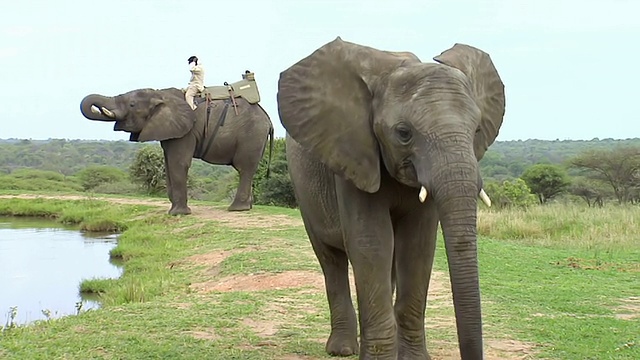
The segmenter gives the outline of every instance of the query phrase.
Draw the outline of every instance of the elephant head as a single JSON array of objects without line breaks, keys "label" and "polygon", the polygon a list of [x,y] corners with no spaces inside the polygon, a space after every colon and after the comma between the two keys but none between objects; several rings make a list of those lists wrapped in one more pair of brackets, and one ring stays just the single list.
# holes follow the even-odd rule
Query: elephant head
[{"label": "elephant head", "polygon": [[280,74],[278,101],[281,121],[290,136],[337,174],[349,180],[362,191],[373,193],[379,191],[384,170],[398,182],[415,189],[422,203],[429,197],[437,209],[444,236],[449,265],[461,353],[463,358],[473,358],[482,352],[482,329],[477,258],[477,195],[487,202],[478,170],[478,162],[495,139],[503,120],[505,105],[504,86],[488,54],[471,46],[456,44],[433,59],[438,63],[423,63],[413,54],[382,51],[344,41],[338,37]]},{"label": "elephant head", "polygon": [[81,111],[84,116],[91,120],[115,122],[114,131],[123,131],[131,133],[130,140],[142,142],[151,141],[160,141],[184,136],[191,130],[195,122],[195,113],[185,101],[183,93],[177,89],[165,89],[161,90],[147,89],[139,89],[112,97],[94,94],[86,96],[81,103]]}]

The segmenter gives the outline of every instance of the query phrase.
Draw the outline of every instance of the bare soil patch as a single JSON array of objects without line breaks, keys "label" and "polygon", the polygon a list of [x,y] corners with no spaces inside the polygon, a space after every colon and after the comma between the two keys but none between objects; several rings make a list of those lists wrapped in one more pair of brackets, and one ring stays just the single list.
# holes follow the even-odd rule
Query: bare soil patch
[{"label": "bare soil patch", "polygon": [[197,339],[210,340],[215,340],[219,339],[219,335],[216,335],[215,331],[212,327],[207,329],[199,330],[185,331],[184,333],[189,335]]},{"label": "bare soil patch", "polygon": [[621,299],[622,305],[618,306],[616,310],[617,310],[616,318],[626,320],[632,320],[640,317],[640,297],[630,297],[622,300]]},{"label": "bare soil patch", "polygon": [[191,206],[193,215],[203,219],[210,220],[222,223],[231,227],[240,228],[277,228],[297,226],[302,225],[302,221],[286,215],[272,215],[256,214],[250,211],[240,212],[231,212],[199,205]]},{"label": "bare soil patch", "polygon": [[288,271],[280,273],[267,273],[243,275],[234,275],[219,280],[215,280],[192,284],[191,289],[205,293],[215,291],[227,292],[230,291],[252,291],[275,290],[300,287],[306,287],[310,286],[319,289],[323,289],[324,282],[321,274],[315,272],[305,271]]},{"label": "bare soil patch", "polygon": [[[534,359],[532,349],[532,345],[514,340],[487,340],[485,343],[485,359],[490,360],[519,360]],[[444,360],[455,360],[460,359],[460,355],[457,342],[428,342],[428,347],[430,354],[433,359]]]}]

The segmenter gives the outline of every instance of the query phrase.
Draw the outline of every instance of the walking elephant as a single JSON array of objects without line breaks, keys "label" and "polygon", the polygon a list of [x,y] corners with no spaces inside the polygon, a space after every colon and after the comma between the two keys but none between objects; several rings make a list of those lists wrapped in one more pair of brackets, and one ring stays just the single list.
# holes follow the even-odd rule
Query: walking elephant
[{"label": "walking elephant", "polygon": [[[307,233],[324,274],[331,319],[331,333],[326,344],[328,354],[345,356],[359,353],[360,359],[430,359],[426,346],[424,321],[426,300],[434,256],[438,223],[442,227],[448,260],[461,359],[483,359],[483,343],[477,255],[477,214],[478,196],[489,206],[490,201],[483,189],[477,163],[495,139],[503,120],[505,105],[504,86],[488,54],[471,46],[456,44],[433,59],[438,63],[424,63],[411,53],[388,52],[344,41],[338,37],[280,73],[277,98],[280,120],[287,132],[286,151],[293,186]],[[359,312],[358,319],[351,302],[348,275],[348,262],[353,266]],[[360,345],[356,338],[359,319]]]},{"label": "walking elephant", "polygon": [[243,98],[237,98],[237,115],[226,100],[211,100],[209,111],[206,103],[202,103],[193,111],[186,102],[184,94],[179,88],[157,89],[138,89],[113,97],[94,94],[86,96],[81,103],[81,111],[85,118],[92,120],[115,122],[114,131],[130,132],[130,141],[144,142],[151,141],[160,141],[164,153],[168,196],[172,204],[169,211],[170,215],[190,214],[191,211],[187,204],[187,176],[193,157],[212,164],[231,165],[238,171],[240,179],[235,198],[228,210],[233,212],[252,209],[252,181],[265,150],[267,141],[270,136],[269,164],[273,145],[273,127],[269,116],[259,104],[251,104]]}]

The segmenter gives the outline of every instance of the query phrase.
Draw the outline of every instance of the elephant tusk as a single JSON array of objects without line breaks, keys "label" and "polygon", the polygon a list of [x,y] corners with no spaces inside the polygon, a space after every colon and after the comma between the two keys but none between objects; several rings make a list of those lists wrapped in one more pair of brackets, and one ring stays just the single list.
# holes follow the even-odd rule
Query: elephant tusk
[{"label": "elephant tusk", "polygon": [[425,187],[423,186],[422,185],[419,195],[419,199],[422,203],[426,200],[427,196],[427,191]]},{"label": "elephant tusk", "polygon": [[489,207],[491,207],[491,201],[489,197],[484,190],[485,189],[481,189],[479,195],[479,196],[484,203]]},{"label": "elephant tusk", "polygon": [[95,114],[102,114],[98,107],[94,105],[92,105],[91,108],[91,112]]},{"label": "elephant tusk", "polygon": [[104,107],[101,107],[101,109],[102,113],[108,117],[113,118],[115,118],[115,114],[111,111],[108,109]]}]

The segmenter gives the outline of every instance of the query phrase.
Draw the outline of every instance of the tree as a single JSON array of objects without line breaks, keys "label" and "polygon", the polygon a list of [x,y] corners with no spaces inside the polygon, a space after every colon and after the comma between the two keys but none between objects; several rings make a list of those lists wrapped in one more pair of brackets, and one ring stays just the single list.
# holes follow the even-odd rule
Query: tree
[{"label": "tree", "polygon": [[569,162],[572,167],[579,169],[587,176],[592,179],[601,181],[609,185],[612,189],[619,203],[624,203],[630,201],[636,187],[637,175],[640,171],[640,146],[620,146],[610,149],[588,150],[573,158]]},{"label": "tree", "polygon": [[549,200],[566,191],[570,183],[568,176],[565,170],[559,166],[548,164],[538,164],[529,167],[524,172],[521,177],[526,183],[533,194],[537,195],[540,204],[544,204]]},{"label": "tree", "polygon": [[569,190],[570,193],[581,198],[586,201],[589,207],[595,206],[602,207],[604,204],[604,199],[608,196],[606,186],[602,182],[582,177],[578,177],[573,180]]},{"label": "tree", "polygon": [[158,145],[146,145],[138,150],[135,155],[134,159],[129,168],[129,175],[132,181],[142,187],[150,194],[157,194],[166,190],[166,183],[164,157],[162,148]]}]

